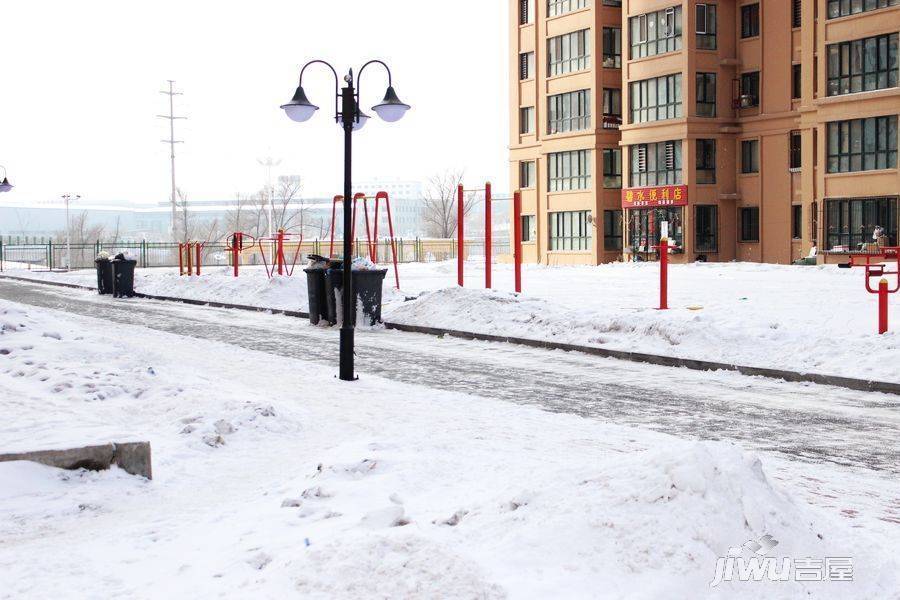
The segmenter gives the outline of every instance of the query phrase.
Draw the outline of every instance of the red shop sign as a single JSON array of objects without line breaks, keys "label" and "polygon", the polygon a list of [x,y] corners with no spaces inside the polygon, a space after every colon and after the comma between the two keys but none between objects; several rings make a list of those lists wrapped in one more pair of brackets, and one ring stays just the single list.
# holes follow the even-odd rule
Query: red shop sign
[{"label": "red shop sign", "polygon": [[672,186],[666,186],[643,188],[622,189],[622,205],[623,209],[677,206],[686,206],[688,202],[688,187],[684,185],[676,185]]}]

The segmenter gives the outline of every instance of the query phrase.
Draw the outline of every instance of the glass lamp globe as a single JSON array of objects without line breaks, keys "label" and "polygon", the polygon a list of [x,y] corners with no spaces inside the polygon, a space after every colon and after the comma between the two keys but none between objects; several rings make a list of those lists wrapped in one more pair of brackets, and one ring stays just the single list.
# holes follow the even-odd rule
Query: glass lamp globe
[{"label": "glass lamp globe", "polygon": [[381,119],[387,122],[395,122],[401,119],[411,107],[400,100],[397,95],[393,87],[389,85],[382,103],[377,105],[372,108]]}]

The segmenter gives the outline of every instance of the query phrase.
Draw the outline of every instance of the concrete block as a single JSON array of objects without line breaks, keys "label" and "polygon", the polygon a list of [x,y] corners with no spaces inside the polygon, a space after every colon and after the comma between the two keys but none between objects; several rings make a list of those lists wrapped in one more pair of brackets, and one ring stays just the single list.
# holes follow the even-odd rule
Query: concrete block
[{"label": "concrete block", "polygon": [[151,450],[149,442],[128,442],[126,443],[113,443],[60,450],[51,450],[17,453],[0,453],[0,462],[20,460],[32,461],[54,467],[71,470],[82,468],[93,470],[105,470],[114,464],[131,474],[152,479]]}]

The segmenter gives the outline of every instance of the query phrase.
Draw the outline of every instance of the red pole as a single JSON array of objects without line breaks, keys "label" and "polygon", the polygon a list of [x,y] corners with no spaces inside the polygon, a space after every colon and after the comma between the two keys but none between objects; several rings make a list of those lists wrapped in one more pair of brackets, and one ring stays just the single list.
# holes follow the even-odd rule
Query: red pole
[{"label": "red pole", "polygon": [[235,279],[239,276],[239,270],[240,252],[242,245],[242,232],[236,232],[233,237],[232,243],[233,263],[233,270]]},{"label": "red pole", "polygon": [[178,251],[179,271],[179,275],[182,276],[184,275],[184,251],[183,244],[179,242],[178,247]]},{"label": "red pole", "polygon": [[333,200],[332,209],[332,216],[330,232],[329,258],[334,258],[334,243],[335,225],[336,209],[336,205],[338,201],[344,198],[341,196],[335,196]]},{"label": "red pole", "polygon": [[886,279],[882,278],[879,283],[878,294],[879,329],[879,334],[885,334],[888,330],[888,283]]},{"label": "red pole", "polygon": [[522,231],[521,214],[522,210],[521,203],[521,195],[518,191],[514,193],[513,208],[513,218],[514,222],[513,226],[514,234],[513,244],[514,266],[514,280],[516,293],[521,293],[522,289],[522,279],[521,275],[522,259]]},{"label": "red pole", "polygon": [[284,255],[283,251],[284,235],[284,229],[279,229],[276,236],[276,255],[275,260],[277,264],[277,270],[279,276],[283,275]]},{"label": "red pole", "polygon": [[457,192],[457,255],[458,286],[463,287],[464,285],[464,195],[463,184],[459,184]]},{"label": "red pole", "polygon": [[199,242],[195,242],[196,262],[196,276],[200,276],[201,272],[201,268],[202,246]]},{"label": "red pole", "polygon": [[491,182],[485,183],[485,275],[485,288],[489,290],[492,286],[491,278],[492,274],[491,270],[492,266],[492,225],[491,202]]},{"label": "red pole", "polygon": [[[390,200],[388,195],[384,192],[385,205],[386,207],[390,238],[392,253],[392,257],[395,275],[395,286],[399,291],[399,279],[397,255],[396,244],[392,222],[392,217],[391,213]],[[378,197],[382,197],[380,192]],[[376,210],[376,220],[377,218],[377,208]],[[376,198],[376,207],[378,201]]]},{"label": "red pole", "polygon": [[185,249],[187,268],[187,275],[192,277],[193,273],[193,268],[192,247],[190,243],[185,243]]},{"label": "red pole", "polygon": [[668,310],[667,295],[668,258],[668,238],[662,238],[659,245],[660,255],[660,310]]}]

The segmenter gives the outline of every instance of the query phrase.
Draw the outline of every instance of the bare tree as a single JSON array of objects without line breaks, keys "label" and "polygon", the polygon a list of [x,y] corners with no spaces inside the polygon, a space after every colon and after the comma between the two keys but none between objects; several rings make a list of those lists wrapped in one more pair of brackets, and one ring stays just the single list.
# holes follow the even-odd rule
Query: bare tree
[{"label": "bare tree", "polygon": [[302,187],[299,178],[280,178],[274,201],[273,218],[274,230],[296,231],[302,235],[307,224],[309,211],[305,201],[301,196]]},{"label": "bare tree", "polygon": [[[444,239],[453,237],[457,230],[457,190],[462,181],[464,172],[460,170],[456,171],[449,170],[429,178],[425,194],[423,213],[422,217],[424,221],[428,232],[431,236]],[[464,199],[463,215],[468,215],[477,203],[477,198],[471,194]]]},{"label": "bare tree", "polygon": [[[176,208],[180,215],[180,231],[173,232],[173,237],[178,240],[184,243],[191,241],[193,234],[191,226],[191,216],[188,209],[188,201],[187,194],[180,188],[176,188]],[[179,227],[176,223],[175,228]]]}]

